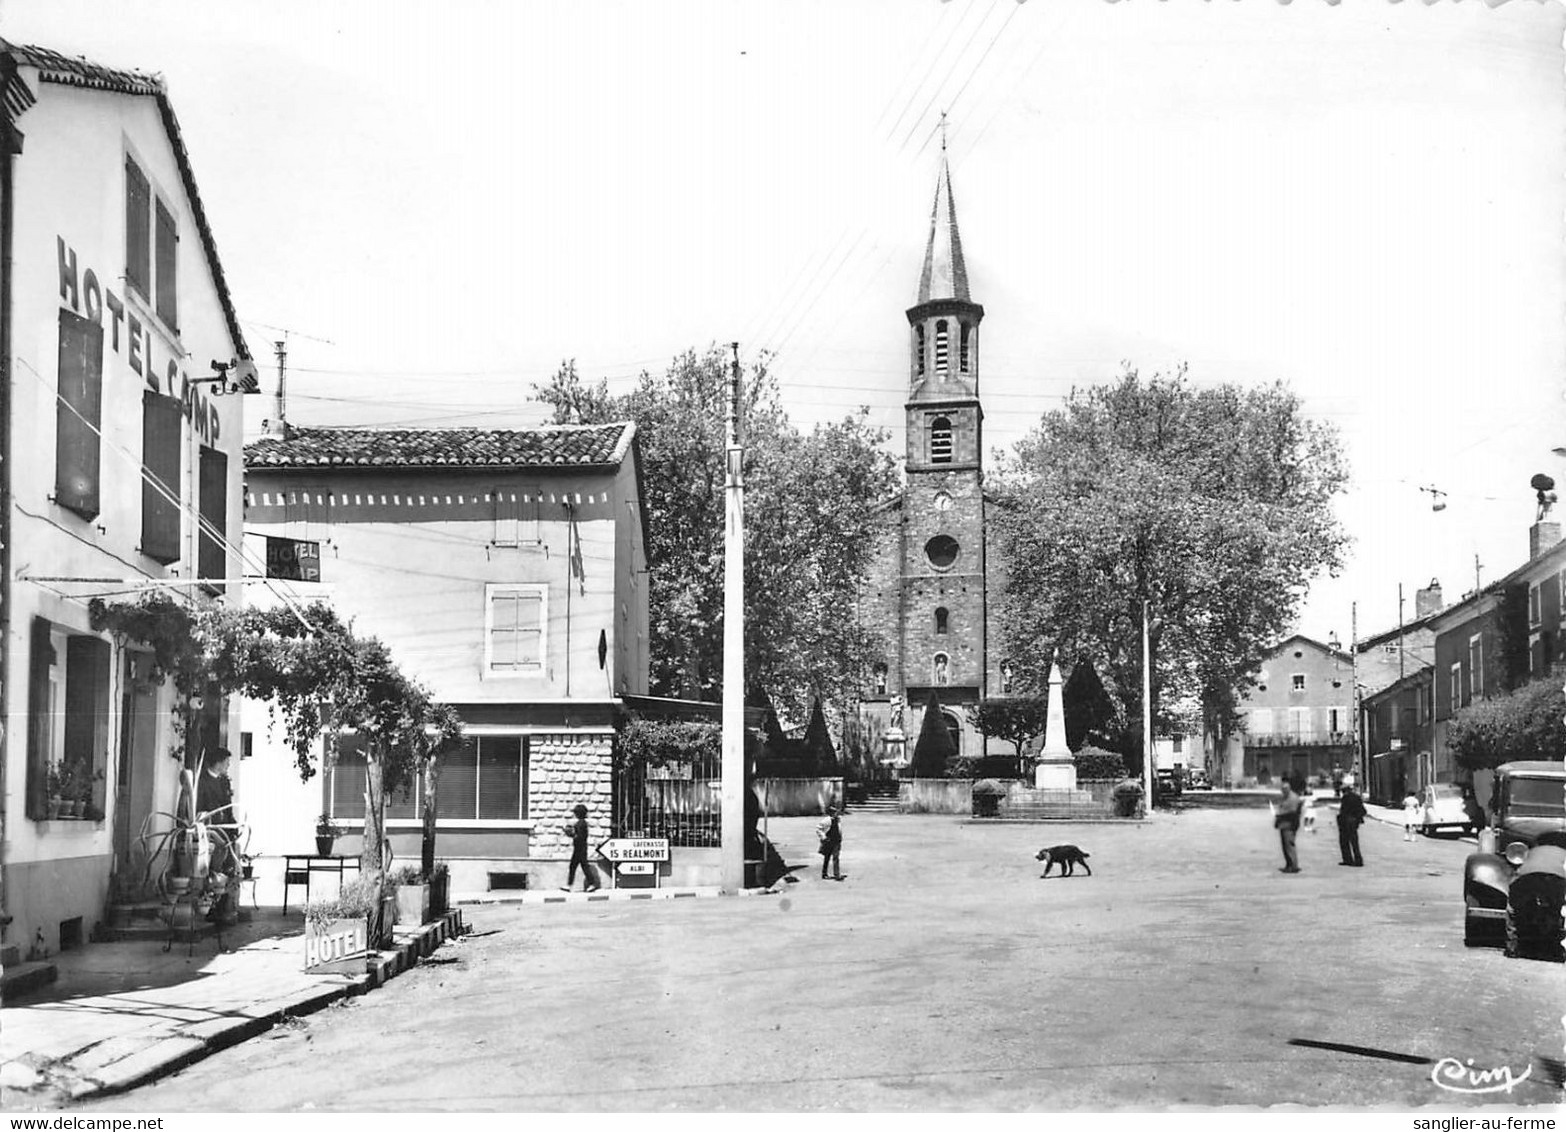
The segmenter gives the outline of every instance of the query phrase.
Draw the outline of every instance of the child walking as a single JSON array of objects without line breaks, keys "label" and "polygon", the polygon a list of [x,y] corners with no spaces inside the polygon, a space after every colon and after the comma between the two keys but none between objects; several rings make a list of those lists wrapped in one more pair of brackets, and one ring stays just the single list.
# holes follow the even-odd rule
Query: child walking
[{"label": "child walking", "polygon": [[1403,801],[1403,807],[1405,823],[1404,840],[1410,842],[1416,840],[1416,827],[1421,824],[1420,819],[1420,803],[1416,794],[1411,789],[1406,795]]},{"label": "child walking", "polygon": [[829,863],[831,866],[834,880],[841,881],[840,860],[842,833],[837,807],[829,805],[825,812],[826,816],[818,823],[817,830],[819,842],[819,851],[822,856],[821,879],[827,879]]}]

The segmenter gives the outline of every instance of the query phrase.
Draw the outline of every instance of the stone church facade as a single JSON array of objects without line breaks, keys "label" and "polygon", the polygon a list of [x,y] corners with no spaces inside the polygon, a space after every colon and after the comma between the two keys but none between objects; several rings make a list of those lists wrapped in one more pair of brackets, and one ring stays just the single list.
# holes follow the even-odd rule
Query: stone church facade
[{"label": "stone church facade", "polygon": [[[893,767],[910,760],[932,690],[962,757],[985,754],[984,739],[967,720],[964,707],[1010,690],[1011,665],[998,654],[1000,638],[992,618],[1005,581],[987,546],[983,466],[983,411],[980,394],[980,327],[985,311],[970,295],[949,171],[943,156],[916,303],[905,312],[909,326],[909,367],[907,376],[905,484],[901,492],[880,505],[874,553],[860,608],[877,647],[860,706],[874,760]],[[1012,753],[1010,744],[991,744],[991,753]]]}]

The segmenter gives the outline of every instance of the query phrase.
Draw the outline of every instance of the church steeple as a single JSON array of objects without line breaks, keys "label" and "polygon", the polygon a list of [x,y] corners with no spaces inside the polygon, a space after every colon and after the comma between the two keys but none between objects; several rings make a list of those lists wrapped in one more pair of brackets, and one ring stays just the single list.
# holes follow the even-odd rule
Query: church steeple
[{"label": "church steeple", "polygon": [[978,329],[985,310],[971,298],[943,136],[942,155],[916,304],[905,312],[910,325],[910,404],[959,400],[976,402],[978,391]]}]

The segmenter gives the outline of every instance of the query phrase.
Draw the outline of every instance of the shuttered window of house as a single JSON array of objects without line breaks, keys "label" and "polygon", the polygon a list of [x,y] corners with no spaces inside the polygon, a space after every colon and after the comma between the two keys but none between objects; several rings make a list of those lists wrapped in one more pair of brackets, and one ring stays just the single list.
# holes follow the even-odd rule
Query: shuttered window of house
[{"label": "shuttered window of house", "polygon": [[180,559],[180,483],[182,440],[180,402],[146,389],[143,394],[143,462],[141,552],[164,565]]},{"label": "shuttered window of house", "polygon": [[155,205],[156,310],[159,317],[169,329],[177,333],[178,327],[176,250],[178,237],[174,219],[160,199]]},{"label": "shuttered window of house", "polygon": [[56,467],[55,502],[91,520],[100,511],[100,429],[103,328],[63,308],[59,313],[58,393],[56,405]]},{"label": "shuttered window of house", "polygon": [[126,159],[126,283],[144,298],[150,296],[151,275],[149,222],[151,209],[151,194],[149,182],[134,161]]},{"label": "shuttered window of house", "polygon": [[228,475],[226,453],[205,447],[200,451],[199,472],[199,512],[201,520],[198,555],[198,576],[203,579],[205,588],[218,593],[224,589],[222,580],[227,574],[227,552],[226,548]]},{"label": "shuttered window of house", "polygon": [[31,624],[29,662],[26,803],[27,816],[35,821],[47,818],[47,774],[52,744],[53,706],[50,702],[50,670],[54,661],[54,652],[51,640],[51,624],[47,619],[34,617]]},{"label": "shuttered window of house", "polygon": [[475,818],[478,775],[478,739],[469,737],[459,746],[449,749],[442,757],[438,780],[437,819],[471,819]]}]

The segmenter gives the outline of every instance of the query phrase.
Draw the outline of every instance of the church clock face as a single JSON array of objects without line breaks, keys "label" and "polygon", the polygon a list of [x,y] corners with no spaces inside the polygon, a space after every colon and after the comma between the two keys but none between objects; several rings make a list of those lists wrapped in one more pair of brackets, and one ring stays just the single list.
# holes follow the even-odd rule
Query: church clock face
[{"label": "church clock face", "polygon": [[933,498],[933,503],[936,510],[942,512],[950,511],[953,506],[954,501],[951,495],[944,491],[938,491]]}]

